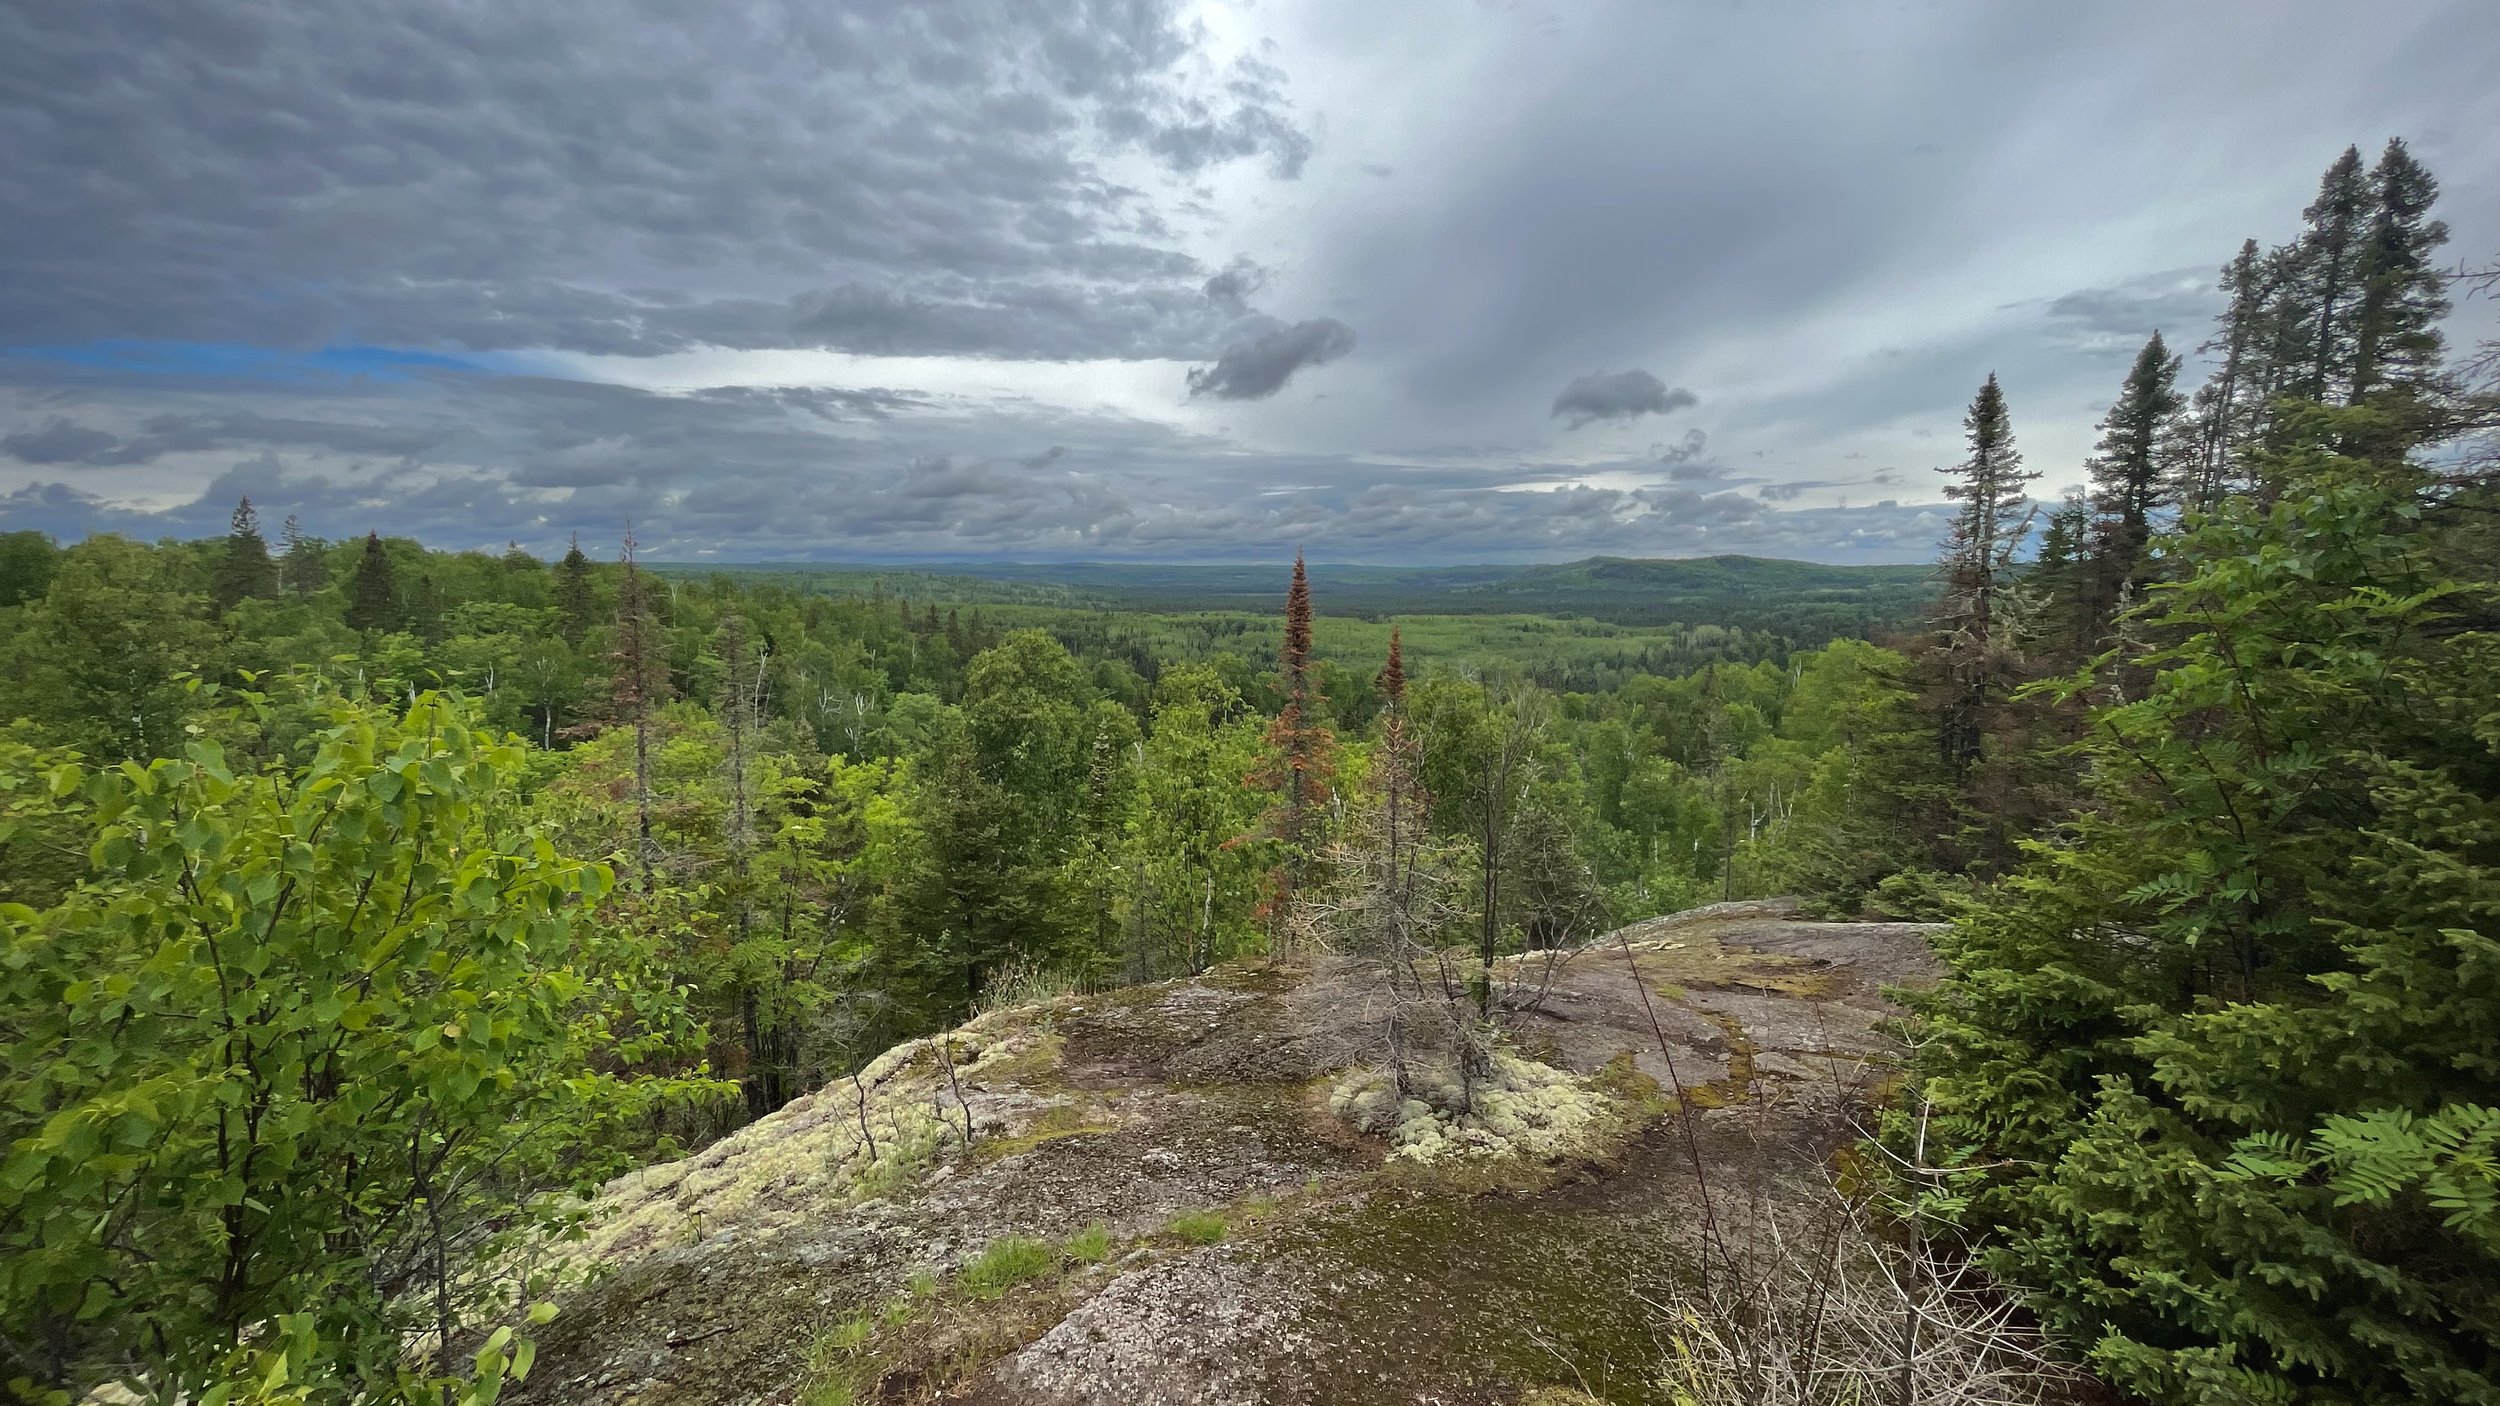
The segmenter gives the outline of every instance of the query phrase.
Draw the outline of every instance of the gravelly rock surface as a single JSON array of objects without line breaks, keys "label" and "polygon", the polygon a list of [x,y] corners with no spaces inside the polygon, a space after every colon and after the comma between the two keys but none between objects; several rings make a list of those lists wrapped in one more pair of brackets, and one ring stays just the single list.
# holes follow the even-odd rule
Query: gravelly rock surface
[{"label": "gravelly rock surface", "polygon": [[968,1400],[1041,1406],[1122,1406],[1142,1402],[1192,1402],[1212,1406],[1248,1406],[1309,1400],[1313,1385],[1298,1353],[1309,1298],[1292,1276],[1276,1273],[1235,1247],[1215,1247],[1126,1274],[997,1367]]}]

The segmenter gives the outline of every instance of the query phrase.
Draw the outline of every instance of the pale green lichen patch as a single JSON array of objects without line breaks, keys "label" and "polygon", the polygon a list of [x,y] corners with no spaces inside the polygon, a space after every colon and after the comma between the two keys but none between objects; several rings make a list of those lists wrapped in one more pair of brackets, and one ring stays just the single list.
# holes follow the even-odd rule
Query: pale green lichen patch
[{"label": "pale green lichen patch", "polygon": [[1356,1070],[1331,1087],[1330,1110],[1353,1126],[1391,1141],[1391,1160],[1422,1164],[1512,1157],[1547,1163],[1585,1154],[1593,1132],[1619,1112],[1615,1096],[1596,1082],[1505,1051],[1496,1051],[1485,1076],[1468,1083],[1454,1069],[1410,1066],[1403,1095],[1389,1070]]},{"label": "pale green lichen patch", "polygon": [[986,1136],[1012,1142],[1034,1130],[1062,1135],[1073,1127],[1060,1099],[1025,1094],[1012,1086],[1048,1072],[1057,1041],[1031,1008],[993,1012],[946,1034],[906,1042],[877,1057],[854,1080],[841,1079],[689,1157],[637,1171],[610,1184],[592,1204],[584,1237],[557,1250],[571,1264],[611,1265],[657,1249],[725,1232],[770,1232],[860,1200],[906,1194],[919,1185],[937,1161],[962,1151],[969,1117],[976,1149]]}]

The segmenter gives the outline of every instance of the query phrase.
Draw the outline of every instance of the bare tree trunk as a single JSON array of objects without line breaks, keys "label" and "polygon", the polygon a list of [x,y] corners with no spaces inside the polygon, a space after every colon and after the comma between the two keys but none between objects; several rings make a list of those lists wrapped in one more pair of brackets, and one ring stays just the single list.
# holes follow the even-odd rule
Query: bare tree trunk
[{"label": "bare tree trunk", "polygon": [[1734,804],[1734,790],[1725,773],[1725,761],[1721,762],[1721,797],[1723,844],[1722,864],[1723,870],[1723,901],[1732,901],[1734,896],[1734,857],[1736,848],[1733,824]]},{"label": "bare tree trunk", "polygon": [[[1920,1333],[1920,1273],[1925,1261],[1927,1248],[1922,1229],[1922,1211],[1914,1201],[1904,1221],[1910,1240],[1910,1250],[1903,1267],[1903,1300],[1904,1308],[1898,1382],[1899,1406],[1916,1406],[1916,1363]],[[1925,1148],[1929,1118],[1929,1106],[1923,1099],[1914,1148],[1913,1167],[1922,1173],[1927,1166]]]},{"label": "bare tree trunk", "polygon": [[[742,618],[733,612],[722,621],[722,640],[727,690],[721,709],[728,743],[727,754],[730,788],[730,810],[727,845],[734,892],[733,945],[743,948],[753,936],[752,856],[754,831],[747,758],[750,711],[745,669],[745,632]],[[782,1094],[778,1041],[763,1006],[763,997],[750,977],[741,1000],[747,1062],[744,1091],[750,1117],[761,1118],[779,1106]]]},{"label": "bare tree trunk", "polygon": [[1214,879],[1211,873],[1204,877],[1200,920],[1194,941],[1192,964],[1192,975],[1203,972],[1212,959],[1212,891]]},{"label": "bare tree trunk", "polygon": [[972,1112],[962,1093],[951,1056],[951,1036],[941,1033],[936,1038],[940,1059],[950,1091],[953,1095],[963,1116],[963,1146],[968,1150],[972,1147],[974,1136]]},{"label": "bare tree trunk", "polygon": [[621,700],[629,710],[634,731],[635,775],[635,799],[637,815],[637,863],[641,888],[647,895],[655,888],[658,853],[653,824],[651,787],[648,611],[636,554],[638,545],[629,526],[622,541],[621,558],[626,578],[620,622],[624,635],[619,663],[623,687]]},{"label": "bare tree trunk", "polygon": [[855,1093],[857,1121],[869,1158],[872,1162],[880,1155],[868,1119],[868,1096],[858,1070],[855,1066],[848,1075]]}]

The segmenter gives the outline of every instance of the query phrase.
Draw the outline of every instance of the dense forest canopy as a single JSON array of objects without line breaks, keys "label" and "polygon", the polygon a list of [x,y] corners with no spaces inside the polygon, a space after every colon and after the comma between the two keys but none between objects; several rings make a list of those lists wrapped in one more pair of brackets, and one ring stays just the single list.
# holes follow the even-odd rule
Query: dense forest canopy
[{"label": "dense forest canopy", "polygon": [[1890,1123],[1892,1199],[1925,1236],[1957,1235],[2118,1391],[2169,1402],[2500,1400],[2500,558],[2489,356],[2449,358],[2433,180],[2398,142],[2337,160],[2293,240],[2232,259],[2201,386],[2180,383],[2189,328],[2151,330],[2110,407],[2084,496],[2041,505],[2019,446],[2022,388],[1985,376],[1946,487],[1954,524],[1907,620],[1900,575],[1763,562],[1629,563],[1351,580],[1341,609],[1321,572],[1272,572],[1281,619],[1174,574],[1159,613],[1098,597],[985,599],[961,584],[655,567],[617,549],[455,554],[379,534],[327,543],[239,503],[222,539],[0,537],[0,1041],[0,1367],[26,1399],[67,1401],[106,1381],[163,1400],[493,1399],[555,1286],[513,1258],[604,1174],[715,1138],[1020,988],[1144,982],[1319,944],[1370,874],[1427,869],[1450,880],[1427,935],[1487,973],[1503,954],[1578,945],[1625,922],[1720,899],[1796,893],[1835,915],[1951,916],[1946,984],[1917,1001]]}]

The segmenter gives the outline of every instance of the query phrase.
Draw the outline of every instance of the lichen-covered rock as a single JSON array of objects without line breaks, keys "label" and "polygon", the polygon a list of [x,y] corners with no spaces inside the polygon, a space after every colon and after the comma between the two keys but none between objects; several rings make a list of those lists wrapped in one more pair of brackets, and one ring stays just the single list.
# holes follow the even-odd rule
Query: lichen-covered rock
[{"label": "lichen-covered rock", "polygon": [[[1382,1047],[1375,975],[1347,962],[1239,969],[989,1013],[946,1035],[901,1044],[862,1070],[686,1158],[619,1179],[594,1201],[585,1237],[539,1251],[594,1271],[542,1336],[536,1370],[504,1398],[514,1406],[808,1406],[828,1402],[1345,1406],[1387,1401],[1506,1406],[1564,1387],[1623,1403],[1656,1398],[1654,1303],[1691,1261],[1691,1158],[1756,1157],[1765,1131],[1785,1139],[1774,1173],[1814,1177],[1820,1154],[1850,1136],[1831,1100],[1872,1081],[1886,1056],[1876,982],[1925,969],[1923,929],[1795,922],[1773,905],[1716,911],[1560,957],[1539,956],[1526,998],[1505,1003],[1504,1038],[1472,1088],[1418,1057],[1403,1097],[1374,1061]],[[966,1266],[1009,1237],[1046,1246],[1046,1271],[990,1297],[965,1289]],[[1658,1123],[1663,1083],[1691,1092],[1688,1125]]]},{"label": "lichen-covered rock", "polygon": [[1506,1051],[1496,1051],[1487,1075],[1468,1088],[1452,1067],[1410,1066],[1407,1096],[1401,1098],[1391,1071],[1371,1068],[1348,1075],[1330,1090],[1331,1111],[1361,1130],[1390,1139],[1391,1157],[1426,1164],[1453,1158],[1519,1157],[1543,1161],[1557,1160],[1585,1150],[1587,1136],[1614,1104],[1615,1098],[1592,1081]]}]

